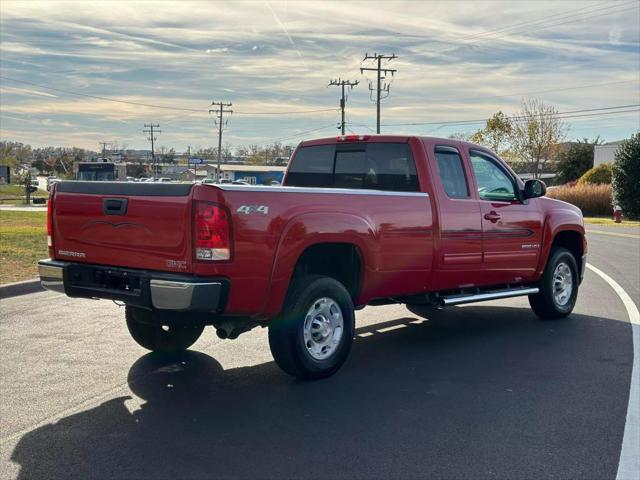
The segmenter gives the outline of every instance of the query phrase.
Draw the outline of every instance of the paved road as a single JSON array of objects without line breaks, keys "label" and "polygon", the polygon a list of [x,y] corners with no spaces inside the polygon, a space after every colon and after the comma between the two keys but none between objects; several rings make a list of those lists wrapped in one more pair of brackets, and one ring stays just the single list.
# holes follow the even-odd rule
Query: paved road
[{"label": "paved road", "polygon": [[[358,313],[358,336],[349,361],[335,377],[319,382],[298,382],[282,374],[270,358],[265,330],[255,330],[234,341],[220,341],[210,328],[188,353],[174,360],[159,359],[136,346],[127,334],[122,310],[111,302],[74,300],[49,292],[2,300],[0,319],[0,477],[5,478],[324,478],[574,478],[615,479],[626,413],[633,352],[630,324],[621,301],[601,278],[588,270],[574,315],[561,322],[540,322],[532,315],[524,298],[453,308],[430,316],[427,321],[399,306],[368,308]],[[640,239],[590,233],[590,263],[614,277],[640,305]]]}]

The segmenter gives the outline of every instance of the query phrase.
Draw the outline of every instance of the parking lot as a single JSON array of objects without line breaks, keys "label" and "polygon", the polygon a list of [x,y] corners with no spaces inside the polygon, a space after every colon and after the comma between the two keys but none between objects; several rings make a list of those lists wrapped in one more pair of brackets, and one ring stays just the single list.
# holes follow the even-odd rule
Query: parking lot
[{"label": "parking lot", "polygon": [[[265,329],[257,329],[233,341],[218,339],[211,327],[185,355],[168,359],[148,354],[128,337],[123,309],[108,301],[73,300],[50,291],[2,300],[0,316],[0,384],[2,428],[0,444],[1,478],[434,478],[616,478],[628,406],[634,347],[627,309],[609,283],[588,268],[575,312],[564,321],[540,322],[522,298],[425,312],[426,320],[402,306],[367,308],[357,313],[357,336],[350,359],[337,375],[319,382],[299,382],[281,373],[270,356]],[[612,277],[640,305],[640,237],[638,229],[589,227],[589,263]]]}]

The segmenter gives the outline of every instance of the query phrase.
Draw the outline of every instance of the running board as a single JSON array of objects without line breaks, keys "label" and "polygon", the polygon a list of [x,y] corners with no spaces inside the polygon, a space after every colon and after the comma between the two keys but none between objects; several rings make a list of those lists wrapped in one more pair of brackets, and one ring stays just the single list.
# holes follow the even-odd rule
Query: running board
[{"label": "running board", "polygon": [[539,293],[539,288],[535,287],[522,287],[520,288],[506,289],[474,294],[465,294],[446,296],[440,298],[439,301],[442,306],[447,306],[478,302],[499,299],[535,294]]}]

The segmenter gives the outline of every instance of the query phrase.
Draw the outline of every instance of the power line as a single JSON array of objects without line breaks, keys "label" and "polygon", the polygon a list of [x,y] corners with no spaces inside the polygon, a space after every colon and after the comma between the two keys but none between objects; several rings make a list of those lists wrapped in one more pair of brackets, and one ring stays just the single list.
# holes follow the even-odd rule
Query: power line
[{"label": "power line", "polygon": [[335,124],[329,124],[331,125],[327,125],[320,127],[301,132],[297,132],[296,134],[284,137],[278,138],[272,141],[275,143],[294,138],[298,138],[305,135],[329,128],[333,128]]},{"label": "power line", "polygon": [[[21,84],[21,83],[30,85],[61,93],[89,98],[92,98],[117,103],[161,109],[179,111],[183,111],[199,113],[203,114],[207,113],[206,109],[197,109],[174,106],[159,105],[132,101],[81,93],[49,86],[25,80],[20,80],[0,75],[0,78],[6,80]],[[238,111],[237,114],[244,115],[290,115],[336,111],[335,107],[330,109],[317,109],[290,111],[269,111],[265,112],[247,111]]]},{"label": "power line", "polygon": [[220,180],[222,139],[222,133],[224,128],[227,124],[228,120],[224,121],[223,117],[225,113],[233,114],[233,110],[225,109],[225,107],[231,107],[233,103],[229,103],[217,102],[213,101],[211,104],[212,107],[220,107],[218,108],[209,109],[209,113],[216,113],[216,119],[215,121],[218,127],[218,147],[217,166],[215,178],[218,184]]},{"label": "power line", "polygon": [[[489,40],[497,40],[513,34],[517,35],[540,30],[573,22],[617,13],[628,10],[634,9],[636,7],[619,10],[614,10],[620,7],[634,3],[636,2],[627,2],[614,5],[608,5],[603,7],[602,4],[589,7],[581,12],[561,15],[554,15],[543,17],[533,21],[517,23],[497,30],[483,32],[476,34],[459,38],[457,41],[466,40],[474,40],[472,41],[461,41],[462,45],[470,45]],[[444,42],[450,45],[456,45],[455,41]],[[438,53],[447,50],[446,47],[434,53]],[[518,27],[528,27],[518,31]],[[528,29],[534,25],[535,29]],[[497,33],[502,33],[496,36]]]},{"label": "power line", "polygon": [[[373,56],[369,56],[367,52],[362,62],[369,60],[373,60],[378,65],[374,68],[361,67],[360,70],[362,75],[366,71],[375,71],[377,80],[376,89],[376,108],[377,112],[376,119],[377,128],[375,132],[380,133],[380,110],[381,92],[385,92],[385,99],[389,94],[390,85],[386,83],[382,84],[383,81],[388,74],[394,75],[397,70],[393,69],[385,69],[381,68],[381,64],[382,60],[386,60],[390,61],[397,58],[394,52],[391,56],[385,55],[379,55],[375,52]],[[370,93],[373,91],[373,86],[370,81],[369,86]]]},{"label": "power line", "polygon": [[341,116],[341,127],[340,125],[342,135],[345,135],[345,110],[346,102],[345,89],[345,85],[350,90],[355,86],[357,86],[360,82],[356,81],[343,80],[339,78],[336,80],[331,80],[327,86],[341,86],[341,98],[340,102]]},{"label": "power line", "polygon": [[328,109],[302,110],[298,111],[290,111],[268,112],[258,112],[238,111],[234,113],[244,115],[281,115],[302,114],[323,112],[336,111],[336,108],[330,108]]},{"label": "power line", "polygon": [[594,87],[616,85],[631,83],[637,83],[637,81],[629,80],[624,81],[619,81],[594,84],[545,90],[529,92],[504,94],[479,97],[463,97],[455,99],[435,99],[428,101],[431,103],[448,103],[472,100],[483,100],[495,98],[504,98],[514,96],[525,96],[556,92],[568,91],[572,90],[585,89]]},{"label": "power line", "polygon": [[[506,33],[514,33],[509,31],[523,27],[530,27],[534,25],[542,25],[560,20],[578,18],[586,15],[590,15],[597,12],[609,10],[636,2],[627,2],[614,5],[606,2],[581,9],[580,13],[573,10],[568,10],[560,15],[554,14],[529,21],[521,22],[504,27],[491,31],[487,31],[462,38],[467,41],[474,38],[485,37],[476,41],[483,41],[486,39],[492,39],[493,35]],[[476,43],[474,42],[462,42],[465,43]],[[500,34],[500,37],[505,36]]]},{"label": "power line", "polygon": [[143,132],[149,134],[148,138],[151,142],[152,164],[152,175],[154,180],[156,179],[157,171],[157,167],[154,148],[154,144],[157,137],[154,135],[157,133],[161,133],[161,131],[157,130],[160,126],[159,124],[155,124],[151,123],[152,124],[145,124]]},{"label": "power line", "polygon": [[[640,104],[634,104],[630,105],[621,105],[614,107],[609,107],[593,108],[578,110],[572,110],[564,112],[558,112],[547,115],[557,115],[562,118],[574,118],[586,116],[605,115],[609,115],[619,113],[626,113],[638,111],[636,110],[610,111],[616,110],[640,107]],[[474,125],[480,123],[484,123],[488,120],[484,117],[483,119],[465,120],[453,120],[441,122],[422,122],[400,123],[385,123],[384,127],[401,127],[408,126],[431,125]],[[521,120],[526,117],[519,115],[513,115],[506,118],[513,120]],[[352,123],[352,125],[357,125],[367,127],[365,124]]]}]

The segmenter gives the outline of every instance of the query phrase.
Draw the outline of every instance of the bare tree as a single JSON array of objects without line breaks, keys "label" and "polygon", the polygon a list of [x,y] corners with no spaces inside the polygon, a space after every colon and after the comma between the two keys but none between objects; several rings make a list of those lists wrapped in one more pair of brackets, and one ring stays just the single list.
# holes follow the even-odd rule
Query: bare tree
[{"label": "bare tree", "polygon": [[556,108],[545,104],[539,99],[522,99],[521,110],[517,116],[512,119],[511,145],[515,153],[526,166],[529,172],[536,178],[550,159],[554,157],[555,150],[566,137],[568,127],[559,116]]}]

